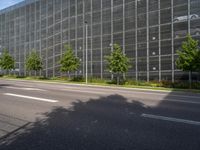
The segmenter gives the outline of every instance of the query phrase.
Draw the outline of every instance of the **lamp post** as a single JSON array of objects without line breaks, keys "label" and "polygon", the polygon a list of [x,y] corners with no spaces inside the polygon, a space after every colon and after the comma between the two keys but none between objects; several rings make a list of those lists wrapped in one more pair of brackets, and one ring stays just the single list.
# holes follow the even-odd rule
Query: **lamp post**
[{"label": "lamp post", "polygon": [[[2,54],[2,46],[0,44],[0,57]],[[0,66],[0,75],[2,72],[2,70]],[[0,38],[0,40],[1,40],[1,39]]]},{"label": "lamp post", "polygon": [[86,43],[85,49],[86,53],[86,84],[88,84],[88,24],[86,20],[85,22],[85,26],[86,30],[85,28],[86,32],[86,37],[85,35],[86,39],[86,41],[85,39]]},{"label": "lamp post", "polygon": [[[113,51],[113,43],[110,43],[109,45],[111,49],[111,54]],[[112,71],[111,74],[111,79],[112,81],[114,77]]]}]

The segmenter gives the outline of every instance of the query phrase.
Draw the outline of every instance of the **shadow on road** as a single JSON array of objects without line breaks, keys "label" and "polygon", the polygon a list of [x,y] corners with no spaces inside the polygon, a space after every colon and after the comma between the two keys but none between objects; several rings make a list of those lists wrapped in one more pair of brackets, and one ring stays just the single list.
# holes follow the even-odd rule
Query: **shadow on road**
[{"label": "shadow on road", "polygon": [[11,86],[11,84],[0,84],[0,88]]},{"label": "shadow on road", "polygon": [[[136,150],[134,149],[147,150],[196,150],[200,148],[200,131],[199,127],[195,127],[182,124],[179,124],[146,118],[141,117],[141,113],[151,113],[156,112],[157,107],[148,107],[142,103],[135,100],[128,101],[127,99],[119,95],[112,95],[105,97],[101,97],[98,99],[91,99],[86,102],[78,101],[73,103],[71,108],[57,107],[52,110],[52,112],[43,114],[47,118],[27,126],[23,131],[9,137],[1,140],[0,150]],[[162,104],[158,105],[162,107]]]}]

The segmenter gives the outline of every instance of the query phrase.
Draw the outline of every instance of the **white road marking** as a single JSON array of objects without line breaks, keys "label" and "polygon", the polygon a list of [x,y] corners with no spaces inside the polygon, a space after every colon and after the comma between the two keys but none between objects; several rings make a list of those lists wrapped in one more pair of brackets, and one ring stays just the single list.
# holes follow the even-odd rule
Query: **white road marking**
[{"label": "white road marking", "polygon": [[40,101],[48,102],[53,103],[57,103],[58,101],[59,100],[48,99],[36,97],[27,96],[25,95],[21,95],[9,93],[5,93],[3,94],[7,96],[18,97],[28,99],[30,99]]},{"label": "white road marking", "polygon": [[[182,103],[191,104],[195,104],[200,105],[200,100],[199,102],[197,101],[192,101],[188,100],[187,102],[187,100],[183,100],[169,99],[164,99],[166,98],[162,99],[144,99],[138,98],[140,99],[136,99],[134,100],[145,102],[153,101],[158,102],[171,102]],[[128,98],[134,98],[134,96],[128,96]]]},{"label": "white road marking", "polygon": [[[156,93],[156,91],[152,92],[154,93],[148,92],[144,92],[130,91],[119,91],[119,94],[122,93],[134,94],[135,93],[139,94],[152,95],[168,96],[174,97],[191,98],[200,100],[200,96],[190,96],[188,95],[189,96],[185,95],[179,95],[171,93],[166,93],[168,94],[164,93]],[[111,90],[114,92],[114,91],[117,92],[115,90]],[[110,89],[109,91],[111,91]]]},{"label": "white road marking", "polygon": [[182,95],[172,94],[168,93],[168,94],[157,93],[143,92],[137,92],[133,91],[136,93],[139,93],[149,95],[147,94],[152,95],[161,95],[170,96],[174,97],[172,96],[177,97],[189,98],[200,99],[200,96],[190,96]]},{"label": "white road marking", "polygon": [[200,126],[200,122],[196,121],[181,119],[175,118],[162,116],[149,114],[142,114],[141,117],[143,117],[148,118],[161,120],[174,122],[188,124],[192,125],[196,125]]},{"label": "white road marking", "polygon": [[11,89],[23,90],[32,91],[46,91],[46,90],[35,88],[29,88],[15,87],[8,87],[10,86],[6,87],[6,88]]},{"label": "white road marking", "polygon": [[[128,88],[129,91],[125,91],[126,88],[118,89],[117,88],[115,89],[106,88],[104,89],[98,88],[100,89],[94,88],[90,88],[90,87],[86,89],[90,92],[92,92],[90,91],[95,92],[95,91],[105,93],[110,92],[114,92],[114,93],[116,92],[120,94],[121,93],[125,93],[132,94],[136,93],[137,94],[154,95],[167,96],[175,97],[190,98],[198,99],[199,101],[200,97],[200,96],[186,95],[181,95],[181,92],[180,95],[176,94],[172,94],[174,93],[171,91],[164,91],[154,90],[138,89],[134,88],[130,89]],[[79,91],[78,87],[65,87],[66,91],[68,89],[72,90],[71,89]],[[157,93],[159,92],[164,92],[162,93]],[[143,91],[147,91],[148,92],[143,92]],[[106,92],[103,92],[104,91]]]},{"label": "white road marking", "polygon": [[169,99],[164,99],[160,101],[164,101],[174,102],[183,103],[192,104],[196,104],[200,105],[200,102],[192,101],[181,100]]},{"label": "white road marking", "polygon": [[[112,92],[108,91],[107,93],[102,91],[103,92],[95,91],[89,91],[88,89],[88,91],[76,89],[61,89],[61,91],[77,92],[83,93],[94,94],[102,94],[104,95],[113,93],[116,94],[121,94],[123,96],[127,96],[127,94],[129,98],[135,98],[135,95],[134,95],[130,93],[124,93],[124,91],[122,92],[117,93],[116,91],[114,92]],[[193,101],[181,100],[171,99],[167,99],[163,98],[165,99],[151,99],[151,101],[165,101],[174,102],[183,103],[192,104],[196,104],[200,105],[200,101]],[[137,100],[140,101],[148,101],[148,99],[146,100],[141,99],[143,100]],[[108,93],[109,92],[111,93]]]}]

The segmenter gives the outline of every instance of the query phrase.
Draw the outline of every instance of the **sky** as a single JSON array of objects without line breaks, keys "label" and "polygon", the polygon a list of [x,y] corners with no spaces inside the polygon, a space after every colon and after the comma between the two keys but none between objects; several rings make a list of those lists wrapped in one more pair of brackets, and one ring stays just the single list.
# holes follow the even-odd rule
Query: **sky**
[{"label": "sky", "polygon": [[0,0],[0,10],[1,10],[8,7],[20,2],[24,0]]}]

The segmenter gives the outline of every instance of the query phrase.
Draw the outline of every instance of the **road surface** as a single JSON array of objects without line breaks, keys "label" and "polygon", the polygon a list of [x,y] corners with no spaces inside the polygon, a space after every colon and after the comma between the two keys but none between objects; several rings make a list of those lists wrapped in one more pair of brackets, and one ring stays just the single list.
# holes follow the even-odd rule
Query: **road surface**
[{"label": "road surface", "polygon": [[0,149],[3,150],[91,150],[200,150],[200,94],[177,92],[156,91],[135,89],[124,89],[104,87],[75,85],[57,84],[44,83],[28,81],[4,80],[0,80]]}]

